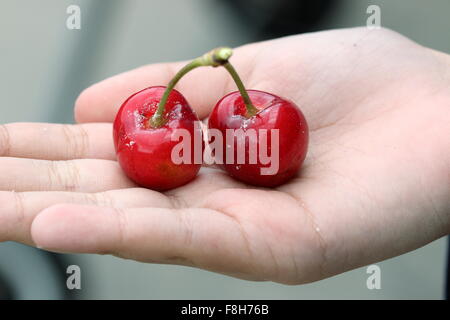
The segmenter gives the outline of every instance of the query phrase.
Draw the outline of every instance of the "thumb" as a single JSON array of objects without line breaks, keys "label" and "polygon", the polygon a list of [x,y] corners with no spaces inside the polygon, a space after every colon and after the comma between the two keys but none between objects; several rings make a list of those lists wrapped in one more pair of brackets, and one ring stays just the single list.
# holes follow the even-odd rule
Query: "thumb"
[{"label": "thumb", "polygon": [[31,235],[36,246],[48,250],[57,252],[111,254],[121,257],[145,262],[178,264],[198,267],[218,272],[240,276],[229,269],[249,270],[249,260],[241,254],[246,251],[240,230],[232,218],[215,210],[200,208],[171,209],[163,208],[141,208],[119,209],[105,207],[68,204],[61,204],[52,206],[42,211],[34,220],[31,227]]}]

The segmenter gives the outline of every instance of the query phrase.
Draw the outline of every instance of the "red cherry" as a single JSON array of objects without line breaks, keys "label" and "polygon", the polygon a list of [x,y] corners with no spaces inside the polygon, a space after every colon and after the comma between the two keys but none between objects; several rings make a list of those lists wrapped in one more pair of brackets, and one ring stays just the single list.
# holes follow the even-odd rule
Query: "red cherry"
[{"label": "red cherry", "polygon": [[[220,130],[224,138],[228,129],[242,129],[245,133],[250,129],[254,129],[255,135],[248,135],[245,145],[245,164],[239,164],[237,156],[238,144],[236,134],[233,138],[234,150],[233,163],[226,163],[226,150],[230,148],[230,140],[223,144],[223,167],[232,177],[249,184],[267,187],[274,187],[284,183],[296,175],[305,158],[308,144],[308,128],[307,123],[300,109],[292,102],[269,93],[255,90],[247,90],[252,105],[258,110],[255,115],[248,117],[246,104],[239,91],[232,92],[221,99],[216,105],[209,118],[208,127]],[[268,168],[271,164],[262,164],[259,153],[261,129],[267,129],[267,150],[269,154],[275,150],[270,150],[274,136],[270,133],[272,129],[278,129],[278,144],[279,156],[277,173],[266,175],[261,174],[261,168]],[[250,147],[253,142],[258,147],[257,162],[251,165],[249,155]]]},{"label": "red cherry", "polygon": [[118,161],[127,176],[141,186],[161,191],[179,187],[194,179],[201,166],[204,144],[198,118],[181,93],[173,89],[176,84],[185,74],[198,67],[207,66],[218,66],[226,62],[233,52],[230,48],[222,47],[213,50],[195,59],[186,65],[172,78],[167,87],[158,86],[145,89],[131,96],[123,103],[116,116],[113,128],[114,143]]},{"label": "red cherry", "polygon": [[166,190],[181,186],[194,179],[200,168],[201,164],[195,164],[194,152],[191,152],[191,159],[190,163],[175,164],[171,156],[173,147],[178,144],[178,140],[172,141],[171,136],[176,129],[185,129],[189,131],[191,139],[191,150],[194,150],[195,124],[198,118],[182,94],[175,90],[171,90],[164,108],[162,125],[156,127],[152,126],[150,121],[155,113],[166,88],[162,86],[148,88],[134,94],[123,103],[115,118],[113,129],[113,135],[118,161],[127,176],[141,186],[160,191]]}]

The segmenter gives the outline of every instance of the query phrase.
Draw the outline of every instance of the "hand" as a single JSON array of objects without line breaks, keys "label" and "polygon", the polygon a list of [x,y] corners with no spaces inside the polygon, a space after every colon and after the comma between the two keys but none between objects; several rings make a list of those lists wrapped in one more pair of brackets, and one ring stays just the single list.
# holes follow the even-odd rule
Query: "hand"
[{"label": "hand", "polygon": [[[130,94],[147,86],[165,84],[184,63],[151,65],[105,80],[82,93],[76,104],[77,125],[36,124],[7,124],[0,129],[0,203],[0,241],[18,241],[55,251],[109,254],[140,261],[189,265],[252,280],[268,280],[293,284],[313,281],[413,250],[449,233],[450,220],[450,57],[422,47],[391,31],[360,28],[301,35],[248,45],[237,49],[232,60],[248,88],[265,90],[293,100],[300,106],[310,125],[310,147],[306,162],[298,178],[276,189],[260,189],[237,182],[215,168],[203,168],[196,180],[185,186],[165,193],[139,188],[126,178],[115,160],[111,123],[120,105]],[[202,119],[206,117],[218,99],[235,88],[225,70],[203,69],[193,72],[180,82],[179,88]]]}]

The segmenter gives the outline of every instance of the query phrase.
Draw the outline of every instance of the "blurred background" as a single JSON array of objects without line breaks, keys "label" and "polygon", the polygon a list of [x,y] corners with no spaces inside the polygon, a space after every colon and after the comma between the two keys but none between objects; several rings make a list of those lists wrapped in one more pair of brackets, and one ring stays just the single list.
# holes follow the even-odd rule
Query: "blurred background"
[{"label": "blurred background", "polygon": [[[250,42],[304,32],[365,25],[368,17],[367,6],[374,4],[381,7],[381,25],[393,29],[428,47],[450,53],[450,0],[399,0],[395,1],[337,0],[302,1],[298,0],[120,0],[0,0],[0,123],[21,121],[73,122],[72,108],[77,95],[86,87],[107,77],[144,64],[193,58],[214,47],[221,45],[236,46]],[[382,286],[381,290],[368,290],[366,285],[367,275],[365,267],[315,283],[299,286],[287,286],[271,283],[249,282],[186,267],[143,264],[107,256],[51,254],[34,248],[14,243],[0,243],[0,299],[55,299],[59,298],[104,299],[376,299],[440,299],[444,297],[445,270],[447,245],[445,239],[441,239],[413,252],[376,264],[381,268]],[[68,290],[66,286],[66,268],[73,264],[80,266],[82,274],[82,290]],[[67,9],[71,5],[78,5],[81,10],[81,30],[70,30],[66,27]]]}]

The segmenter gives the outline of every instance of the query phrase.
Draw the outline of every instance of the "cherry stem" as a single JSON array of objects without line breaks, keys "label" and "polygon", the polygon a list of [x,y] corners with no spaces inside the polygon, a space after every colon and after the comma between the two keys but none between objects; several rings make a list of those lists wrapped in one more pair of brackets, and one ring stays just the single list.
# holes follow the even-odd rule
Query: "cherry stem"
[{"label": "cherry stem", "polygon": [[237,86],[243,99],[244,103],[245,104],[247,113],[246,112],[246,117],[249,118],[257,114],[259,110],[253,105],[246,89],[244,85],[237,72],[231,64],[231,63],[227,61],[226,63],[222,64],[222,65],[230,74]]},{"label": "cherry stem", "polygon": [[209,52],[195,59],[183,67],[172,79],[167,86],[164,92],[157,109],[153,116],[149,120],[149,125],[154,128],[157,128],[163,125],[167,121],[163,117],[166,103],[171,92],[180,79],[186,74],[192,70],[198,67],[207,66],[217,67],[227,63],[232,54],[232,49],[227,47],[221,47],[212,50]]}]

